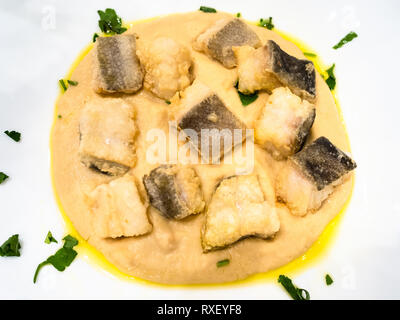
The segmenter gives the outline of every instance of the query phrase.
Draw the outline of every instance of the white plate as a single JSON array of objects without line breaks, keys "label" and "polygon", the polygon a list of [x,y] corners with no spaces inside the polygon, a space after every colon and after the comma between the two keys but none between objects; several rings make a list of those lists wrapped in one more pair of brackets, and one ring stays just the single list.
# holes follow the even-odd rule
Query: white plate
[{"label": "white plate", "polygon": [[[15,130],[22,132],[22,141],[17,143],[0,133],[0,169],[11,177],[0,188],[1,218],[0,227],[0,243],[16,232],[22,239],[22,256],[18,258],[0,258],[0,271],[1,275],[0,298],[99,298],[162,299],[287,299],[286,293],[276,283],[266,282],[230,287],[225,286],[208,288],[164,288],[123,281],[114,277],[80,257],[62,274],[51,267],[43,268],[37,285],[31,282],[36,265],[56,250],[57,245],[45,245],[43,241],[49,229],[58,240],[65,234],[64,223],[55,202],[51,185],[49,162],[49,137],[53,116],[54,103],[58,93],[57,80],[63,77],[82,48],[90,42],[93,33],[98,30],[96,10],[112,7],[126,20],[134,20],[163,14],[196,10],[201,5],[207,5],[228,12],[241,12],[246,19],[252,20],[272,16],[276,27],[293,35],[312,46],[327,64],[335,62],[338,82],[338,93],[351,142],[354,157],[358,164],[354,194],[333,246],[322,260],[295,277],[296,284],[309,290],[313,299],[367,298],[400,298],[398,287],[400,283],[400,184],[398,156],[400,117],[398,93],[400,11],[400,1],[314,1],[182,1],[175,0],[163,1],[46,1],[2,1],[0,5],[0,19],[4,28],[2,34],[0,86],[0,131]],[[337,51],[331,49],[332,45],[353,29],[360,37]],[[332,274],[336,282],[328,288],[324,283],[325,272]]]}]

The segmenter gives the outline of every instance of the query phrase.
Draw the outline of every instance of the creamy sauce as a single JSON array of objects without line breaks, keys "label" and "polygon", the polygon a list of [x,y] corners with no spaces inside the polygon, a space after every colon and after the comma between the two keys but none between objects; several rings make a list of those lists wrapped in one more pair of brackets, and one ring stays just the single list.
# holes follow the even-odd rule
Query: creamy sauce
[{"label": "creamy sauce", "polygon": [[[278,205],[281,222],[281,229],[274,240],[246,239],[225,250],[203,254],[200,245],[200,231],[204,218],[204,214],[179,222],[167,220],[161,217],[153,207],[149,211],[149,217],[154,227],[153,233],[140,237],[114,240],[96,238],[91,233],[90,212],[85,201],[86,194],[102,183],[109,182],[111,178],[89,170],[81,164],[78,156],[79,136],[78,126],[80,111],[85,103],[96,96],[91,87],[92,64],[89,46],[78,60],[68,78],[79,82],[78,86],[69,88],[58,100],[51,142],[52,154],[52,169],[58,201],[70,223],[80,235],[85,248],[93,247],[102,252],[92,254],[100,258],[103,254],[110,263],[103,261],[102,265],[108,270],[121,270],[116,273],[129,278],[133,276],[156,282],[181,284],[230,282],[243,279],[253,274],[269,272],[269,276],[290,271],[295,267],[319,256],[338,220],[337,215],[350,197],[352,186],[352,178],[336,189],[318,212],[303,217],[295,217],[282,205]],[[233,86],[236,81],[236,69],[229,70],[202,54],[191,50],[191,42],[196,36],[216,20],[227,15],[223,13],[211,14],[196,12],[168,16],[135,24],[126,32],[134,32],[139,36],[138,48],[142,39],[149,41],[161,36],[170,37],[187,46],[191,51],[195,66],[195,77],[213,89],[239,118],[250,127],[268,98],[268,94],[262,92],[256,101],[247,107],[243,107]],[[137,113],[137,123],[141,133],[136,140],[138,163],[132,171],[138,181],[155,166],[145,162],[145,151],[149,144],[145,139],[146,130],[157,127],[167,130],[168,113],[169,105],[143,90],[135,95],[118,95],[134,106]],[[321,77],[317,75],[317,116],[312,130],[311,141],[323,134],[344,151],[351,151],[341,116],[331,92]],[[225,166],[197,166],[197,170],[201,179],[206,202],[210,199],[216,183],[221,177],[232,174],[232,168]],[[252,26],[263,42],[269,39],[276,41],[282,49],[297,57],[303,57],[302,52],[294,43],[286,40],[276,33],[263,28]],[[256,171],[261,175],[265,174],[273,178],[279,166],[264,150],[256,148]],[[216,269],[216,262],[227,258],[231,260],[230,266]],[[273,199],[273,191],[266,181],[264,188],[267,199]],[[266,275],[251,277],[257,279]],[[111,95],[104,99],[112,99]]]}]

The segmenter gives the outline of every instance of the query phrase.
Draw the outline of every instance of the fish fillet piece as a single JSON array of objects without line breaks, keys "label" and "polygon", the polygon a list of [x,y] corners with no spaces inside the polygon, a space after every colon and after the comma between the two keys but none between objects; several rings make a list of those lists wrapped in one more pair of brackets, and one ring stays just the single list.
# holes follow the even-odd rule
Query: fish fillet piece
[{"label": "fish fillet piece", "polygon": [[356,163],[345,153],[332,144],[326,137],[320,137],[301,151],[289,158],[287,164],[280,172],[277,178],[276,191],[278,198],[287,204],[292,214],[302,216],[308,212],[312,212],[320,208],[324,200],[333,192],[335,188],[346,180],[350,174],[350,172],[356,168]]},{"label": "fish fillet piece", "polygon": [[314,121],[316,113],[315,106],[305,100],[303,100],[294,94],[287,87],[282,87],[274,89],[262,111],[260,118],[255,123],[255,141],[265,149],[269,151],[275,159],[280,160],[288,157],[299,151],[305,142]]},{"label": "fish fillet piece", "polygon": [[205,85],[199,81],[195,80],[192,86],[185,90],[180,105],[172,111],[177,122],[179,129],[186,133],[195,148],[199,151],[206,162],[214,163],[224,156],[224,154],[230,152],[236,144],[241,144],[246,137],[246,127],[225,105],[219,97]]},{"label": "fish fillet piece", "polygon": [[239,91],[245,94],[249,94],[259,90],[266,90],[271,91],[278,87],[284,86],[288,87],[297,95],[311,102],[315,101],[316,93],[315,69],[312,62],[308,60],[299,59],[286,53],[273,40],[269,40],[263,47],[256,49],[248,46],[238,47],[234,47],[233,50],[238,61],[238,74],[239,78],[238,87]]},{"label": "fish fillet piece", "polygon": [[136,42],[135,35],[117,35],[110,37],[98,37],[94,45],[93,54],[94,67],[93,72],[93,86],[95,91],[99,93],[113,93],[117,92],[128,93],[133,93],[141,89],[143,80],[143,72],[138,58],[136,54]]},{"label": "fish fillet piece", "polygon": [[160,98],[165,99],[170,99],[178,92],[183,90],[191,84],[193,80],[192,70],[192,60],[190,52],[186,47],[178,43],[174,40],[166,37],[156,39],[141,50],[138,53],[145,70],[144,87]]},{"label": "fish fillet piece", "polygon": [[89,204],[91,209],[93,230],[95,235],[104,238],[132,237],[146,234],[152,231],[152,226],[149,221],[147,215],[147,206],[141,199],[133,176],[126,175],[116,179],[107,184],[98,185],[89,195]]},{"label": "fish fillet piece", "polygon": [[97,169],[103,173],[114,175],[122,175],[135,165],[136,158],[134,141],[137,130],[135,124],[133,107],[125,103],[120,99],[109,99],[105,100],[97,100],[87,103],[82,111],[79,127],[80,133],[80,139],[79,154],[81,162],[88,167]]},{"label": "fish fillet piece", "polygon": [[202,230],[202,244],[204,252],[224,248],[246,237],[253,236],[265,239],[273,237],[280,230],[280,222],[274,204],[270,204],[266,201],[257,175],[246,175],[244,176],[232,176],[221,181],[216,190],[208,206],[206,213],[206,220]]},{"label": "fish fillet piece", "polygon": [[143,182],[152,206],[159,210],[162,215],[167,218],[179,220],[191,215],[201,213],[204,209],[205,203],[203,200],[203,194],[201,189],[200,180],[193,168],[184,166],[168,165],[162,165],[152,170],[149,175],[143,176]]},{"label": "fish fillet piece", "polygon": [[237,62],[234,54],[232,50],[232,46],[242,46],[247,45],[253,47],[257,47],[261,46],[261,41],[255,32],[244,22],[240,19],[235,18],[231,19],[228,18],[219,20],[196,38],[193,45],[194,49],[200,52],[203,52],[210,57],[220,62],[227,68],[232,68],[236,66]]}]

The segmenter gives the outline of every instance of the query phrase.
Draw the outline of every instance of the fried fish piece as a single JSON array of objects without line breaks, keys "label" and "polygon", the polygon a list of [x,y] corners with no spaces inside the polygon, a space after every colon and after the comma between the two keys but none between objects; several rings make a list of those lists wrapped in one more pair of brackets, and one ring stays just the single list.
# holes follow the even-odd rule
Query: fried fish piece
[{"label": "fried fish piece", "polygon": [[89,195],[89,204],[91,209],[93,230],[95,235],[104,238],[132,237],[146,234],[152,231],[152,226],[149,221],[147,215],[147,206],[141,199],[133,176],[126,175],[114,180],[107,184],[103,184],[95,188]]},{"label": "fried fish piece", "polygon": [[143,177],[143,182],[152,206],[159,210],[162,215],[167,218],[179,220],[191,215],[201,213],[204,209],[205,203],[204,201],[199,178],[194,169],[186,166],[166,165],[162,165],[150,171],[150,174]]},{"label": "fried fish piece", "polygon": [[[225,105],[217,95],[206,86],[199,81],[195,81],[192,86],[185,91],[178,110],[174,110],[174,116],[178,123],[178,128],[186,133],[195,148],[200,151],[203,158],[206,162],[214,163],[224,156],[223,155],[231,151],[235,145],[242,143],[246,136],[246,127]],[[193,139],[194,133],[197,139]]]},{"label": "fried fish piece", "polygon": [[160,98],[165,99],[170,99],[178,92],[183,90],[191,84],[193,80],[192,67],[192,60],[190,52],[186,47],[178,43],[173,39],[165,37],[161,37],[156,39],[141,50],[138,53],[145,70],[144,87]]},{"label": "fried fish piece", "polygon": [[266,201],[257,175],[245,175],[243,176],[233,176],[222,180],[216,189],[208,206],[206,213],[206,220],[202,230],[202,243],[203,251],[206,252],[224,248],[244,238],[253,236],[265,239],[273,237],[280,230],[280,222],[275,207]]},{"label": "fried fish piece", "polygon": [[132,106],[127,104],[121,99],[109,99],[98,101],[92,101],[87,104],[82,111],[79,127],[80,133],[80,139],[79,154],[81,162],[88,167],[97,169],[103,173],[114,175],[121,175],[127,172],[129,168],[134,166],[136,158],[134,142],[135,136],[137,131],[134,120],[134,111]]},{"label": "fried fish piece", "polygon": [[356,163],[346,154],[335,146],[326,137],[320,137],[313,142],[298,153],[289,158],[287,164],[280,172],[277,178],[276,190],[278,198],[287,204],[292,214],[302,216],[320,208],[324,200],[333,192],[335,188],[346,180],[350,174],[350,172],[356,168]]},{"label": "fried fish piece", "polygon": [[94,63],[93,76],[93,87],[96,92],[101,93],[114,93],[116,92],[131,93],[137,92],[142,87],[143,77],[143,72],[138,58],[136,54],[136,40],[135,35],[117,35],[110,37],[98,37],[93,48],[93,59]]},{"label": "fried fish piece", "polygon": [[253,47],[258,47],[262,44],[256,33],[244,22],[240,19],[234,18],[235,19],[226,18],[218,21],[204,32],[198,36],[193,45],[194,49],[200,52],[203,52],[210,57],[222,63],[227,68],[232,68],[236,66],[237,62],[232,49],[233,46],[240,46],[247,45]]},{"label": "fried fish piece", "polygon": [[239,91],[246,94],[252,93],[258,90],[266,90],[271,91],[278,87],[284,86],[288,87],[297,95],[312,102],[316,99],[316,78],[314,64],[308,60],[299,59],[286,53],[273,40],[269,40],[263,47],[256,49],[248,46],[238,47],[234,47],[233,50],[238,61],[238,74],[239,78],[238,87]]},{"label": "fried fish piece", "polygon": [[274,89],[262,111],[260,118],[255,123],[255,141],[265,149],[269,151],[275,159],[280,160],[292,155],[300,150],[304,144],[306,139],[313,124],[316,115],[315,106],[305,100],[301,100],[298,96],[294,95],[288,88],[282,87]]}]

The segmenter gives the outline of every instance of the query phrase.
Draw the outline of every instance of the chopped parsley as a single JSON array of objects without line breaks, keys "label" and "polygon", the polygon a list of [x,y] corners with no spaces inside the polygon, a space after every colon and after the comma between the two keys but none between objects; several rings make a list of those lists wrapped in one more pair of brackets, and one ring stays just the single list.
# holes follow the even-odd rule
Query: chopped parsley
[{"label": "chopped parsley", "polygon": [[229,259],[223,259],[225,260],[218,261],[216,264],[218,268],[223,267],[229,265],[230,261]]},{"label": "chopped parsley", "polygon": [[307,52],[303,52],[304,55],[308,57],[316,57],[318,56],[314,53]]},{"label": "chopped parsley", "polygon": [[347,43],[352,41],[353,39],[358,37],[357,33],[351,31],[334,46],[333,45],[333,49],[337,50],[336,49],[340,48]]},{"label": "chopped parsley", "polygon": [[5,134],[15,141],[18,142],[20,141],[21,135],[19,132],[13,131],[8,131],[8,130],[4,132]]},{"label": "chopped parsley", "polygon": [[60,78],[59,83],[64,93],[67,89],[67,87],[63,79],[61,79]]},{"label": "chopped parsley", "polygon": [[78,85],[78,82],[77,81],[60,79],[59,81],[59,85],[60,84],[63,91],[64,92],[68,89],[67,84],[69,85],[76,86]]},{"label": "chopped parsley", "polygon": [[20,255],[20,251],[19,251],[21,247],[19,240],[19,236],[20,235],[16,234],[12,236],[9,239],[3,243],[0,248],[0,256],[5,257],[15,256],[19,257]]},{"label": "chopped parsley", "polygon": [[258,97],[258,93],[256,92],[255,92],[252,94],[245,94],[241,93],[238,89],[238,83],[236,83],[235,88],[236,88],[240,99],[243,106],[246,106],[254,102]]},{"label": "chopped parsley", "polygon": [[96,39],[100,36],[96,33],[95,32],[92,38],[92,42],[96,42]]},{"label": "chopped parsley", "polygon": [[100,29],[103,33],[112,35],[117,34],[121,34],[127,30],[127,28],[123,27],[122,26],[122,20],[116,13],[114,9],[108,8],[105,11],[97,10],[100,19],[98,23]]},{"label": "chopped parsley", "polygon": [[172,103],[168,100],[165,100],[165,103],[169,105]]},{"label": "chopped parsley", "polygon": [[68,235],[62,239],[65,241],[63,247],[59,249],[56,253],[43,262],[39,264],[36,270],[34,275],[33,282],[36,283],[39,272],[43,266],[50,264],[60,272],[64,271],[73,261],[77,255],[77,252],[73,248],[78,244],[78,240],[71,236],[72,235]]},{"label": "chopped parsley", "polygon": [[325,80],[330,90],[334,90],[334,89],[336,86],[336,78],[334,74],[335,64],[333,64],[330,68],[326,70],[326,72],[328,76]]},{"label": "chopped parsley", "polygon": [[47,244],[49,244],[53,242],[55,243],[59,243],[58,242],[53,236],[51,232],[52,231],[49,231],[46,237],[44,242]]},{"label": "chopped parsley", "polygon": [[73,86],[77,86],[78,84],[78,82],[76,81],[71,80],[67,80],[68,84],[69,84]]},{"label": "chopped parsley", "polygon": [[0,184],[4,182],[5,180],[9,178],[9,176],[2,172],[0,172]]},{"label": "chopped parsley", "polygon": [[325,278],[326,282],[326,286],[327,284],[328,286],[332,284],[334,282],[332,278],[329,274],[326,274]]},{"label": "chopped parsley", "polygon": [[200,6],[199,10],[206,13],[215,13],[217,12],[216,9],[209,7],[204,6]]},{"label": "chopped parsley", "polygon": [[307,290],[298,288],[294,285],[291,279],[284,275],[280,275],[278,279],[278,283],[280,283],[286,290],[291,297],[295,300],[310,300],[310,295]]},{"label": "chopped parsley", "polygon": [[272,21],[272,17],[267,18],[269,19],[265,19],[261,18],[259,21],[258,27],[259,26],[269,29],[267,30],[271,30],[275,27]]},{"label": "chopped parsley", "polygon": [[63,238],[64,242],[64,246],[62,247],[67,248],[72,248],[77,245],[79,244],[77,243],[79,243],[77,239],[70,235],[67,235],[67,236]]},{"label": "chopped parsley", "polygon": [[59,114],[57,117],[59,118],[57,119],[61,119],[62,117],[63,116]]},{"label": "chopped parsley", "polygon": [[240,18],[241,17],[241,13],[239,11],[236,15],[237,18]]}]

